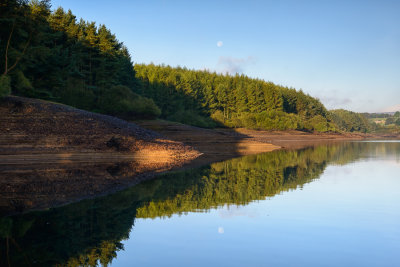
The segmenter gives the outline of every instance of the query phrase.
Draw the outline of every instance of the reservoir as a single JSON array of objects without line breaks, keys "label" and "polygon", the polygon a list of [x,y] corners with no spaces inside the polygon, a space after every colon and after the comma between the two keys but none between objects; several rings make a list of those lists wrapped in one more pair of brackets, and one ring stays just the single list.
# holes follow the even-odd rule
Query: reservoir
[{"label": "reservoir", "polygon": [[400,245],[400,141],[363,141],[330,144],[295,150],[280,150],[262,154],[241,157],[193,169],[171,172],[111,195],[83,201],[56,208],[0,218],[0,266],[224,266],[398,266]]}]

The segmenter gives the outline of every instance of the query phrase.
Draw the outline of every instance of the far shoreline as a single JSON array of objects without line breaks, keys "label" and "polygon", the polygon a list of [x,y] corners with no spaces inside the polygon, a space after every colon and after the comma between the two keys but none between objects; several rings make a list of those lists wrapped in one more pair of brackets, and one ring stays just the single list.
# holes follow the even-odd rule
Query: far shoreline
[{"label": "far shoreline", "polygon": [[400,135],[392,134],[346,133],[333,133],[305,132],[293,130],[278,131],[253,130],[242,128],[233,129],[225,128],[207,129],[164,120],[142,120],[133,122],[142,127],[159,133],[169,139],[174,141],[181,142],[193,148],[203,154],[185,165],[187,167],[195,167],[246,155],[263,153],[281,149],[300,149],[319,145],[346,141],[367,140],[400,140]]}]

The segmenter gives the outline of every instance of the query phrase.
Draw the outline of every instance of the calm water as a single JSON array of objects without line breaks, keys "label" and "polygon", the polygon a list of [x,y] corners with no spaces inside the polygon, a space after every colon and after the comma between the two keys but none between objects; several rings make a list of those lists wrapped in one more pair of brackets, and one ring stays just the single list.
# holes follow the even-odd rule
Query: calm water
[{"label": "calm water", "polygon": [[85,201],[59,208],[0,219],[0,265],[22,266],[26,265],[49,266],[53,265],[88,266],[100,265],[123,266],[400,266],[400,142],[352,142],[293,151],[279,151],[235,159],[192,170],[165,175],[110,196]]}]

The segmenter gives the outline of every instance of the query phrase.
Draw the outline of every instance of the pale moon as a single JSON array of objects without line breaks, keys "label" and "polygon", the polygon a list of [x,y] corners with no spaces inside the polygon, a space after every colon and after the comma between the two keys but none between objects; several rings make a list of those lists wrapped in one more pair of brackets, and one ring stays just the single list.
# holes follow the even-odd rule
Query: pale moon
[{"label": "pale moon", "polygon": [[217,47],[222,47],[223,46],[223,42],[222,41],[218,41],[217,43]]},{"label": "pale moon", "polygon": [[224,232],[224,228],[222,227],[218,227],[218,232],[219,234],[223,234]]}]

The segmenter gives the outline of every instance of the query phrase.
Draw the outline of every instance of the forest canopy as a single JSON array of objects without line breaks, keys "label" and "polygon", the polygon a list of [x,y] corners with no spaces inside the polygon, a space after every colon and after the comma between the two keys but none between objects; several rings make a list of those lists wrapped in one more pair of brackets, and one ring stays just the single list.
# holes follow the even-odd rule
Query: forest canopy
[{"label": "forest canopy", "polygon": [[331,110],[332,118],[333,120],[340,130],[352,132],[356,131],[359,132],[368,132],[371,130],[371,126],[366,117],[360,113],[356,113],[351,111],[349,111],[342,109],[338,109],[336,110]]},{"label": "forest canopy", "polygon": [[219,126],[269,130],[296,130],[325,132],[330,131],[358,131],[365,132],[369,130],[368,122],[360,114],[343,111],[328,111],[318,99],[297,90],[259,79],[250,78],[244,75],[226,75],[207,71],[191,70],[187,68],[138,64],[134,65],[128,50],[106,26],[76,18],[70,10],[66,11],[60,7],[52,11],[50,0],[5,0],[0,3],[0,96],[11,94],[54,101],[87,110],[121,117],[125,119],[152,118],[161,118],[197,126],[211,128]]},{"label": "forest canopy", "polygon": [[134,93],[132,89],[137,85],[131,58],[127,49],[104,24],[97,26],[95,22],[89,22],[82,19],[77,20],[75,15],[70,11],[66,11],[59,7],[55,11],[51,11],[50,1],[37,1],[7,0],[0,5],[0,52],[2,60],[0,82],[0,94],[5,95],[11,92],[16,95],[51,100],[87,110],[125,117],[157,117],[161,112],[151,99],[145,98]]},{"label": "forest canopy", "polygon": [[329,113],[319,100],[295,89],[281,86],[274,83],[237,74],[235,76],[219,74],[214,72],[190,70],[185,68],[177,67],[136,64],[135,69],[136,76],[141,82],[138,93],[153,99],[161,109],[163,118],[192,124],[203,127],[213,127],[218,124],[230,127],[244,127],[252,129],[279,130],[296,129],[301,130],[332,131],[336,129],[330,118]]}]

